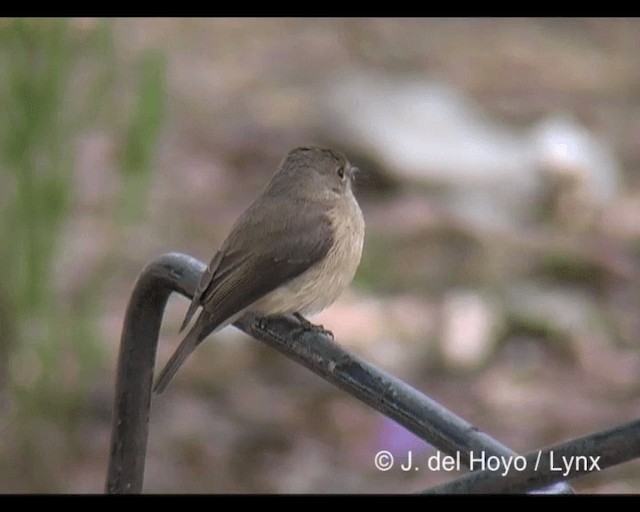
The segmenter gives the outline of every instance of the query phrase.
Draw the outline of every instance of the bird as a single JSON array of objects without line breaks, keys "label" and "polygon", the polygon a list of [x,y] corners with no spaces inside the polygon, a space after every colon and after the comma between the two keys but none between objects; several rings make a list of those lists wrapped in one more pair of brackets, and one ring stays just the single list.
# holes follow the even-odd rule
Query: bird
[{"label": "bird", "polygon": [[289,315],[297,316],[303,328],[331,332],[309,322],[304,316],[317,314],[331,305],[351,283],[361,260],[365,234],[365,223],[361,209],[353,192],[354,176],[358,171],[341,152],[317,146],[300,146],[289,151],[264,189],[239,217],[202,275],[180,328],[180,333],[188,326],[197,310],[201,310],[194,323],[157,378],[153,389],[155,394],[162,393],[180,367],[200,343],[211,334],[234,322],[248,311],[263,317]]}]

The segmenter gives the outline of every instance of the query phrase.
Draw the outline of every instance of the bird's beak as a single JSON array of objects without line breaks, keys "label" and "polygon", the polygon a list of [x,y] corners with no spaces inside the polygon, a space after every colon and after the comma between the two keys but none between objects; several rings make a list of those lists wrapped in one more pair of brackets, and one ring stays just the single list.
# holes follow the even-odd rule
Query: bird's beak
[{"label": "bird's beak", "polygon": [[359,168],[351,165],[349,167],[349,174],[352,179],[355,179],[360,172],[361,172]]}]

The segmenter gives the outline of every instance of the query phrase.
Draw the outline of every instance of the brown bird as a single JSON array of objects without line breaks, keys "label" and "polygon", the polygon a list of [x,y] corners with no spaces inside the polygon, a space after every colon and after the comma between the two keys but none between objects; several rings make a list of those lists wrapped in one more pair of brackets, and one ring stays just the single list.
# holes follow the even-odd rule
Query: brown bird
[{"label": "brown bird", "polygon": [[202,310],[195,323],[158,377],[154,387],[156,393],[162,392],[185,360],[208,335],[235,321],[248,311],[264,316],[295,314],[306,328],[318,328],[301,316],[316,314],[331,305],[351,282],[360,262],[364,239],[365,225],[361,210],[352,192],[352,181],[356,168],[351,166],[345,156],[332,150],[315,147],[299,147],[289,152],[263,191],[238,219],[201,278],[180,330],[184,330],[200,305]]}]

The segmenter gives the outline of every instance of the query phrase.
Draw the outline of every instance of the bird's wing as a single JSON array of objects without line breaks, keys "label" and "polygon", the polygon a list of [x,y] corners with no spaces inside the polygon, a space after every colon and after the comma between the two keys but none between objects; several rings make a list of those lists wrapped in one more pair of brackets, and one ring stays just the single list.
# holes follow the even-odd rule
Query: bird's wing
[{"label": "bird's wing", "polygon": [[[161,394],[184,361],[208,335],[251,304],[279,286],[301,274],[327,255],[333,243],[333,233],[330,221],[326,216],[320,215],[313,219],[297,220],[263,230],[258,235],[262,243],[253,243],[244,239],[235,240],[232,233],[203,275],[185,320],[186,324],[197,307],[196,299],[203,306],[203,310],[193,326],[160,374],[154,386],[154,392]],[[273,241],[273,245],[264,244],[265,238]],[[263,250],[251,250],[258,247]]]},{"label": "bird's wing", "polygon": [[201,304],[201,298],[204,292],[209,286],[213,278],[217,271],[223,256],[222,252],[218,250],[203,273],[200,279],[187,312],[179,330],[181,333],[189,323],[198,308]]},{"label": "bird's wing", "polygon": [[206,313],[214,324],[223,322],[279,286],[301,274],[326,256],[333,244],[333,231],[329,220],[324,214],[305,219],[303,215],[286,224],[278,225],[261,231],[259,235],[260,240],[239,242],[231,238],[215,273],[201,296],[201,302]]}]

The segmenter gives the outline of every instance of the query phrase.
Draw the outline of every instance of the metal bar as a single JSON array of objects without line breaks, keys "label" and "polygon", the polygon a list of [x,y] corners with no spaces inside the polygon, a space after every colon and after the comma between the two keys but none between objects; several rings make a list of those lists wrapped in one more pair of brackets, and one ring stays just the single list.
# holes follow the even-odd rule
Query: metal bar
[{"label": "metal bar", "polygon": [[[296,319],[289,317],[263,319],[247,315],[233,325],[278,350],[288,357],[302,364],[323,378],[396,421],[426,441],[448,454],[460,454],[461,461],[468,465],[471,452],[482,451],[488,455],[516,457],[516,453],[402,381],[349,353],[324,334],[302,329]],[[119,355],[110,453],[107,472],[106,493],[139,493],[142,489],[146,450],[153,370],[160,325],[166,301],[173,290],[191,298],[205,264],[184,254],[172,253],[160,257],[148,264],[139,275],[130,299],[124,321]],[[562,483],[547,492],[571,492],[570,487]]]},{"label": "metal bar", "polygon": [[[640,419],[611,429],[593,434],[521,456],[519,461],[512,460],[509,471],[505,473],[506,463],[494,470],[485,469],[481,471],[475,471],[458,479],[427,490],[426,494],[479,493],[522,493],[546,485],[594,472],[640,457]],[[478,456],[478,466],[483,463]]]},{"label": "metal bar", "polygon": [[184,254],[172,253],[160,257],[149,263],[138,276],[126,310],[119,351],[110,450],[107,473],[106,493],[138,493],[142,491],[147,442],[152,380],[158,339],[163,314],[169,295],[174,291],[191,297],[205,266],[199,261]]},{"label": "metal bar", "polygon": [[[449,455],[456,456],[469,468],[471,454],[481,452],[489,456],[514,457],[518,454],[428,397],[399,379],[375,367],[358,357],[346,351],[327,336],[320,333],[302,329],[294,318],[284,317],[263,319],[246,315],[234,325],[258,340],[267,344],[368,405],[394,420],[421,438]],[[572,493],[571,489],[565,482],[540,491],[554,493]]]}]

